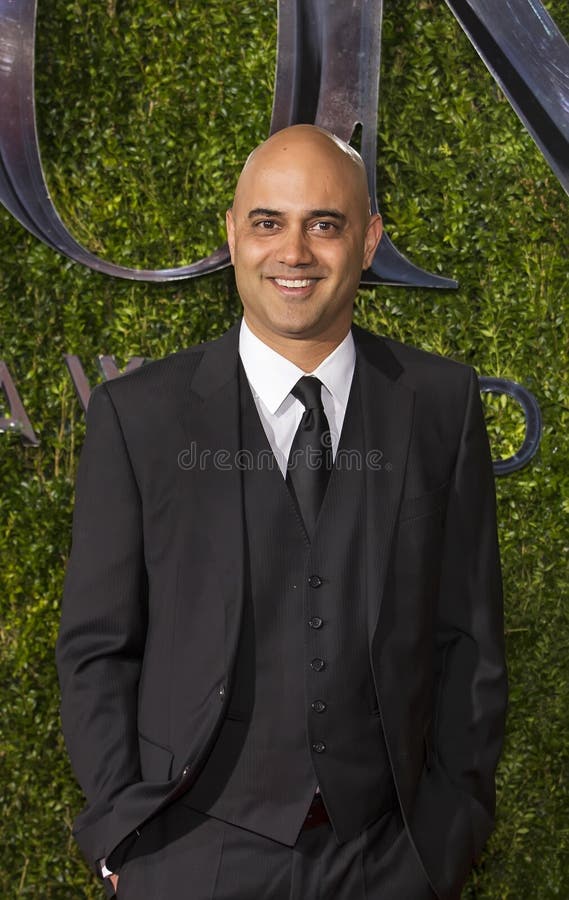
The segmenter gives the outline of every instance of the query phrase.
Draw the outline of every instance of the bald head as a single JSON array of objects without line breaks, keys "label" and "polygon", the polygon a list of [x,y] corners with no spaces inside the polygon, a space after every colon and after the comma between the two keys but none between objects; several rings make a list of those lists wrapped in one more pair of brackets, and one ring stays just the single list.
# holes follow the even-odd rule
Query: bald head
[{"label": "bald head", "polygon": [[341,140],[320,128],[307,125],[298,125],[277,132],[252,152],[244,166],[237,184],[233,207],[227,213],[228,241],[245,319],[252,331],[266,343],[308,371],[313,363],[324,358],[346,335],[350,328],[354,301],[362,270],[369,266],[381,235],[381,218],[370,213],[366,171],[360,156]]},{"label": "bald head", "polygon": [[348,179],[354,197],[368,216],[370,211],[367,177],[364,163],[358,152],[347,143],[328,131],[313,125],[301,124],[288,127],[275,133],[253,150],[249,155],[243,167],[237,183],[233,205],[239,202],[240,195],[260,172],[272,169],[290,170],[300,164],[306,167],[314,163],[320,166],[324,163],[337,172],[338,176]]}]

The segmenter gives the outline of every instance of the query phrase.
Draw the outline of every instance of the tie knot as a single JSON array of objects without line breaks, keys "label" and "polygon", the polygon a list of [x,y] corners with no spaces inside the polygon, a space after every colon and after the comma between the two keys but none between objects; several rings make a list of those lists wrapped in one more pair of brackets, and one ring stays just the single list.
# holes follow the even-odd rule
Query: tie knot
[{"label": "tie knot", "polygon": [[317,377],[311,376],[302,376],[291,391],[292,395],[304,405],[306,410],[322,409],[321,391],[322,383]]}]

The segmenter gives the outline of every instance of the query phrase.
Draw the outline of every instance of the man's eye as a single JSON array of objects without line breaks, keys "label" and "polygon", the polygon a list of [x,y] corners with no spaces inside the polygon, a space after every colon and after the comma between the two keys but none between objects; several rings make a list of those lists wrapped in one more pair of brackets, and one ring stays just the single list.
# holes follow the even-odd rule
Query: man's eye
[{"label": "man's eye", "polygon": [[334,223],[325,221],[320,221],[315,223],[312,227],[316,230],[323,233],[327,233],[336,230],[336,226]]},{"label": "man's eye", "polygon": [[255,223],[255,225],[258,228],[262,230],[266,230],[270,231],[277,227],[277,223],[273,220],[261,220]]}]

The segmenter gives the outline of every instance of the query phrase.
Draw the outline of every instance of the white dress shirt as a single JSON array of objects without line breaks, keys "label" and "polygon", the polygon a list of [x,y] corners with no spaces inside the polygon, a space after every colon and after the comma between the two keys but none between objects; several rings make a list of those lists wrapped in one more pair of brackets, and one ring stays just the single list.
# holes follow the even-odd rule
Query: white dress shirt
[{"label": "white dress shirt", "polygon": [[239,353],[263,427],[282,474],[286,477],[287,463],[293,440],[304,411],[304,405],[289,392],[303,375],[315,375],[322,383],[322,402],[330,428],[333,458],[336,456],[354,372],[356,356],[354,342],[351,331],[326,359],[321,362],[313,372],[307,373],[269,347],[253,334],[243,318],[241,325],[239,343]]}]

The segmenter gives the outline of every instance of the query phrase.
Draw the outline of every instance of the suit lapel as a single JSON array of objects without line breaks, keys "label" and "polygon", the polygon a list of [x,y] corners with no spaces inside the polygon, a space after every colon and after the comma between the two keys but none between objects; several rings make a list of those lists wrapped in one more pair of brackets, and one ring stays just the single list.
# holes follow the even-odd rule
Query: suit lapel
[{"label": "suit lapel", "polygon": [[402,382],[403,368],[383,340],[354,327],[353,332],[356,345],[364,419],[364,433],[366,493],[366,554],[368,607],[370,644],[376,630],[390,555],[393,534],[402,495],[412,423],[414,403],[414,392]]},{"label": "suit lapel", "polygon": [[220,339],[205,346],[201,360],[191,380],[188,401],[184,406],[184,423],[187,439],[195,445],[198,463],[192,486],[192,501],[207,543],[212,550],[210,559],[202,563],[215,566],[219,577],[215,580],[224,590],[225,628],[226,672],[231,672],[238,639],[243,602],[244,530],[242,477],[236,461],[241,447],[238,366],[238,349],[239,327],[237,324]]}]

